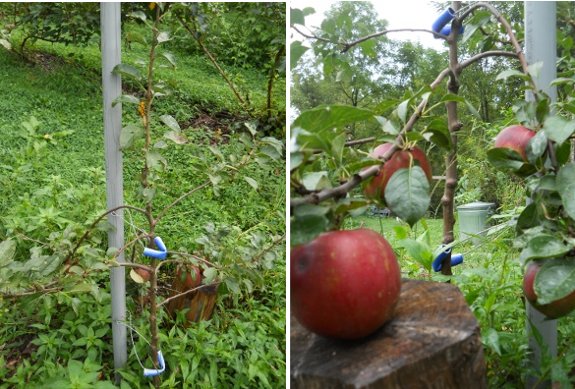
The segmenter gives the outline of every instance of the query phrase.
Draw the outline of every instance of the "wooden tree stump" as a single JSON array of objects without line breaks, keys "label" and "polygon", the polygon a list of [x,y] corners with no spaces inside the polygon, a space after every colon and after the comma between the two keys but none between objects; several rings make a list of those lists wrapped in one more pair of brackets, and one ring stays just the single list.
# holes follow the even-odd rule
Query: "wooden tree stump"
[{"label": "wooden tree stump", "polygon": [[394,318],[372,335],[359,341],[343,341],[324,338],[311,333],[301,326],[293,316],[291,318],[290,351],[291,371],[291,388],[410,388],[486,388],[486,372],[478,323],[466,303],[462,294],[456,286],[450,284],[423,281],[403,280],[401,294]]}]

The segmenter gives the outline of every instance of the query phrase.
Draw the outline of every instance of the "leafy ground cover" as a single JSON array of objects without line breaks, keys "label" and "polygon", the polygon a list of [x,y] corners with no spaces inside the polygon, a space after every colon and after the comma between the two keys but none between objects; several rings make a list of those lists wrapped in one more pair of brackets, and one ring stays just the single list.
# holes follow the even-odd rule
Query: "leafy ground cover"
[{"label": "leafy ground cover", "polygon": [[[222,285],[213,319],[185,328],[181,316],[174,322],[164,313],[159,314],[161,346],[168,368],[162,376],[161,387],[285,387],[285,251],[281,242],[285,231],[285,159],[268,162],[265,169],[253,164],[242,173],[251,179],[227,179],[216,188],[206,187],[175,206],[158,227],[157,234],[168,238],[171,247],[210,253],[210,258],[232,267],[237,260],[236,273],[243,271],[238,258],[250,254],[258,262],[251,267],[258,270],[247,283]],[[0,241],[16,241],[16,262],[36,257],[41,265],[67,251],[94,219],[105,210],[105,187],[99,52],[97,42],[83,48],[38,42],[28,53],[27,61],[7,51],[0,51],[0,86],[2,90],[0,126]],[[106,235],[103,229],[92,235],[83,255],[93,256],[94,268],[85,274],[86,282],[80,285],[63,285],[59,293],[35,293],[0,299],[0,388],[39,387],[111,387],[113,362],[110,321],[110,293],[107,267],[99,262],[106,256]],[[177,70],[159,72],[174,91],[154,107],[158,115],[167,114],[174,116],[190,142],[165,152],[168,167],[158,187],[155,206],[159,209],[190,188],[200,185],[207,177],[203,167],[220,163],[220,156],[241,158],[247,150],[243,140],[258,120],[243,113],[217,73],[202,56],[178,54]],[[122,387],[148,387],[151,380],[142,377],[142,366],[151,367],[147,346],[149,313],[141,309],[142,287],[128,280],[129,340],[129,365],[121,371]],[[257,106],[265,100],[266,76],[248,68],[227,69],[245,81],[243,85]],[[126,152],[124,161],[125,197],[127,203],[137,202],[140,168],[138,155]],[[285,81],[278,81],[274,96],[285,116]],[[124,57],[126,63],[145,53],[145,49],[134,44]],[[124,105],[124,124],[139,117],[134,106]],[[125,219],[128,232],[137,229],[141,220],[127,213]],[[169,269],[159,283],[165,295],[169,280]],[[273,134],[280,137],[285,130],[280,127]]]},{"label": "leafy ground cover", "polygon": [[[544,361],[542,371],[536,372],[529,367],[526,327],[525,301],[521,289],[523,274],[518,258],[519,252],[512,247],[513,231],[508,229],[484,238],[479,244],[464,242],[455,246],[452,252],[464,254],[464,263],[453,268],[454,275],[451,279],[461,290],[474,314],[479,321],[487,366],[489,387],[498,388],[514,388],[523,386],[526,376],[530,374],[543,380],[551,378],[569,388],[573,379],[568,377],[575,364],[575,350],[572,346],[571,334],[575,331],[575,318],[573,314],[558,320],[558,358]],[[380,232],[397,251],[403,275],[407,278],[428,279],[445,281],[445,277],[426,270],[401,247],[402,233],[407,228],[405,223],[391,217],[360,216],[347,221],[346,228],[357,228],[361,226]],[[427,232],[431,249],[435,250],[442,242],[442,219],[425,219],[416,225],[409,237],[418,238],[424,243],[427,239],[420,238]]]}]

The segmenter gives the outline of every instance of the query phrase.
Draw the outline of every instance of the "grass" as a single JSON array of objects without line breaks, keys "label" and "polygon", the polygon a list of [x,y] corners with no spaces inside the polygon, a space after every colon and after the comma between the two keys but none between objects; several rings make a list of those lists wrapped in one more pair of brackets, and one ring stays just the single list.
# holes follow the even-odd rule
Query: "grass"
[{"label": "grass", "polygon": [[[4,91],[0,103],[0,166],[5,173],[0,178],[0,241],[9,238],[18,240],[18,260],[27,260],[30,249],[41,244],[43,254],[55,249],[65,250],[65,228],[84,229],[105,207],[104,165],[99,52],[95,43],[86,48],[38,43],[29,52],[37,63],[29,63],[0,48],[0,88]],[[213,320],[185,328],[162,315],[160,338],[168,369],[162,377],[162,387],[285,387],[285,251],[278,256],[264,256],[253,292],[241,283],[239,295],[223,287]],[[0,301],[0,388],[41,387],[63,387],[91,377],[110,378],[112,367],[109,282],[107,272],[97,273],[88,279],[97,288],[90,293],[66,293]],[[192,142],[164,151],[169,167],[162,176],[154,204],[159,210],[184,192],[206,180],[207,166],[217,164],[218,159],[209,147],[217,147],[223,155],[241,157],[245,151],[240,140],[243,122],[251,119],[242,112],[220,77],[202,56],[179,55],[177,71],[165,69],[158,73],[175,90],[156,105],[156,115],[169,114],[176,118]],[[201,248],[197,241],[210,223],[239,234],[237,247],[223,240],[217,255],[230,255],[229,261],[237,260],[238,251],[245,255],[255,249],[243,242],[261,234],[264,240],[285,232],[285,159],[263,166],[252,165],[242,172],[260,183],[256,190],[243,179],[224,181],[217,194],[209,187],[188,198],[172,210],[158,227],[157,234],[168,238],[172,247],[193,251]],[[129,344],[129,364],[122,372],[125,387],[148,387],[148,381],[142,378],[136,351],[147,366],[151,365],[143,338],[147,337],[146,313],[138,310],[138,288],[128,280],[128,306],[135,327],[142,336],[135,335],[136,345]],[[124,158],[125,200],[133,205],[141,202],[138,192],[141,155],[136,151],[126,151]],[[256,70],[227,68],[230,73],[242,77],[255,105],[263,105],[266,78]],[[224,137],[220,139],[215,126],[187,127],[183,125],[199,116],[218,118]],[[280,81],[275,95],[278,110],[285,110],[285,85]],[[135,46],[123,56],[127,63],[145,55],[144,48]],[[137,112],[129,105],[124,106],[124,124],[137,120]],[[22,124],[34,116],[39,123],[33,135]],[[100,233],[90,242],[105,251],[105,234]],[[140,220],[127,218],[127,233]],[[60,137],[48,142],[44,136],[61,132]],[[84,362],[83,368],[70,364],[70,360]],[[93,388],[97,379],[81,383]],[[161,129],[156,126],[154,137],[161,137]],[[216,116],[221,112],[227,112],[223,119]]]},{"label": "grass", "polygon": [[[513,230],[505,229],[498,233],[484,238],[477,244],[467,241],[454,246],[453,252],[464,254],[464,263],[453,268],[454,275],[450,280],[459,287],[479,323],[487,368],[489,388],[515,388],[524,386],[527,375],[560,381],[569,387],[574,379],[568,375],[575,366],[575,349],[571,335],[575,332],[575,315],[570,315],[558,320],[558,357],[553,360],[545,359],[541,370],[535,371],[529,366],[525,305],[522,289],[523,270],[518,260],[519,252],[513,248]],[[350,229],[362,226],[383,234],[396,251],[404,277],[440,281],[445,283],[445,278],[428,272],[406,254],[399,246],[396,232],[397,228],[406,228],[405,224],[393,218],[362,216],[346,221],[345,228]],[[427,229],[430,237],[431,249],[436,249],[442,241],[443,221],[436,219],[427,219],[415,225],[410,237],[417,238]]]}]

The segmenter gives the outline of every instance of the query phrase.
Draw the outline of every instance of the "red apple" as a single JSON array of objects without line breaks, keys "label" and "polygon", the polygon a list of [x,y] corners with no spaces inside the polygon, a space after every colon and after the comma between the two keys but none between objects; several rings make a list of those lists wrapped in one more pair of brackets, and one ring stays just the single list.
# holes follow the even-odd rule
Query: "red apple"
[{"label": "red apple", "polygon": [[151,273],[149,270],[142,268],[134,268],[134,271],[145,281],[149,281],[149,280],[151,277]]},{"label": "red apple", "polygon": [[[404,168],[409,168],[411,163],[417,164],[422,168],[431,183],[432,176],[431,167],[423,151],[417,147],[405,150],[399,150],[394,153],[388,161],[386,161],[380,169],[378,174],[368,183],[364,189],[364,193],[368,198],[385,203],[384,195],[387,184],[392,175],[398,170]],[[392,143],[386,143],[376,147],[370,154],[373,159],[383,155],[394,145]]]},{"label": "red apple", "polygon": [[191,265],[186,267],[178,267],[176,274],[176,289],[184,291],[192,289],[197,287],[201,285],[202,277],[201,270],[196,266]]},{"label": "red apple", "polygon": [[496,148],[507,148],[513,150],[519,154],[526,163],[527,161],[526,147],[528,143],[536,134],[536,132],[521,125],[513,125],[504,129],[496,136],[494,146]]},{"label": "red apple", "polygon": [[526,298],[536,309],[551,319],[555,319],[566,315],[575,309],[575,291],[568,295],[556,301],[542,305],[537,303],[537,296],[534,289],[535,278],[542,265],[541,262],[533,261],[528,264],[523,281],[523,291]]},{"label": "red apple", "polygon": [[344,339],[356,339],[369,335],[391,319],[399,297],[401,285],[400,268],[390,244],[379,234],[367,228],[347,231],[335,231],[322,234],[310,243],[294,247],[291,252],[290,270],[291,308],[293,314],[302,325],[311,331],[323,336]]}]

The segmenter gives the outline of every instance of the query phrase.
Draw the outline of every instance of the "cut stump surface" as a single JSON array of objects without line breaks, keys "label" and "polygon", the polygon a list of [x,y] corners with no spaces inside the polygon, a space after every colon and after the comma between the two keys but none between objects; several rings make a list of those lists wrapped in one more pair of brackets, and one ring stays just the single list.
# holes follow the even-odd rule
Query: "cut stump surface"
[{"label": "cut stump surface", "polygon": [[403,280],[401,294],[394,318],[375,333],[359,341],[342,341],[324,338],[309,332],[292,316],[290,340],[291,354],[291,388],[321,388],[486,388],[486,372],[478,324],[459,289],[452,284],[410,280]]}]

